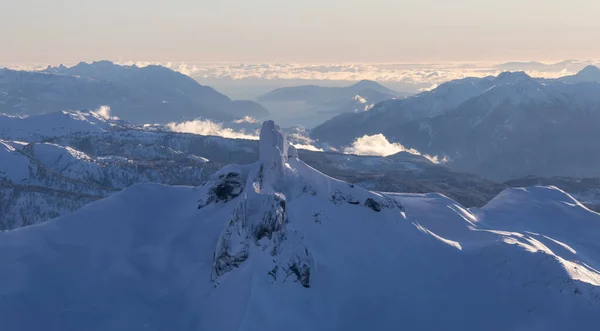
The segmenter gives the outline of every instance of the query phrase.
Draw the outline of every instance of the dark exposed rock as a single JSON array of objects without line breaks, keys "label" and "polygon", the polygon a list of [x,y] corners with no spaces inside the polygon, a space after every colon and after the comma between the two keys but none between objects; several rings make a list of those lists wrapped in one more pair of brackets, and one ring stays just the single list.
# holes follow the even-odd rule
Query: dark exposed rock
[{"label": "dark exposed rock", "polygon": [[311,271],[309,265],[305,263],[293,262],[288,267],[287,274],[288,276],[293,274],[296,277],[297,281],[301,283],[303,287],[308,288],[310,287],[310,275]]},{"label": "dark exposed rock", "polygon": [[199,209],[211,203],[227,202],[235,198],[241,194],[243,190],[243,178],[239,173],[231,172],[217,177],[217,182],[214,186],[210,188],[206,199],[199,201],[198,209]]},{"label": "dark exposed rock", "polygon": [[253,232],[254,238],[257,242],[264,238],[272,239],[274,233],[279,233],[283,234],[282,230],[285,224],[286,215],[285,212],[285,208],[286,204],[285,200],[277,195],[272,195],[271,208],[263,215],[262,219],[259,224],[254,227]]},{"label": "dark exposed rock", "polygon": [[239,267],[244,261],[246,261],[249,255],[248,251],[245,250],[234,256],[229,255],[227,251],[222,251],[220,255],[215,258],[215,262],[213,268],[214,276],[219,277],[224,274],[234,269]]},{"label": "dark exposed rock", "polygon": [[382,209],[382,204],[376,201],[371,198],[368,198],[365,202],[365,206],[377,212],[380,212]]}]

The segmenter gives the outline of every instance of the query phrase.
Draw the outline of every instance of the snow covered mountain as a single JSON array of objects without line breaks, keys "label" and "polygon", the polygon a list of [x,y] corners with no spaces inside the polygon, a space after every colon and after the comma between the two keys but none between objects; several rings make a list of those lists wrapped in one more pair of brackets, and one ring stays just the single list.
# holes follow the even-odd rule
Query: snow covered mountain
[{"label": "snow covered mountain", "polygon": [[[153,182],[169,184],[198,185],[208,176],[229,163],[249,164],[255,161],[258,154],[257,141],[168,132],[159,126],[145,127],[135,126],[120,120],[105,120],[95,112],[59,112],[55,114],[32,116],[26,118],[0,117],[0,123],[8,124],[0,132],[0,139],[13,150],[14,160],[7,157],[0,164],[0,173],[21,173],[21,179],[2,182],[4,192],[0,202],[0,226],[5,229],[44,222],[59,215],[64,215],[132,184],[143,182]],[[299,155],[306,163],[330,176],[377,191],[422,193],[438,191],[468,207],[481,207],[505,188],[519,184],[493,182],[472,174],[454,172],[421,156],[403,152],[386,157],[350,155],[330,152],[299,151]],[[574,185],[558,180],[549,179],[539,184],[556,185],[570,193],[582,198],[583,203],[593,208],[600,204],[595,202],[593,189],[600,186]],[[44,208],[38,208],[36,201],[43,201]],[[25,166],[20,166],[16,160],[22,160]],[[293,138],[299,132],[291,132]],[[30,164],[33,170],[27,170]]]},{"label": "snow covered mountain", "polygon": [[29,142],[36,141],[42,141],[49,138],[69,135],[75,133],[95,133],[136,128],[136,126],[121,120],[113,119],[96,111],[91,111],[63,111],[53,112],[35,116],[30,116],[22,117],[0,114],[0,139],[25,141]]},{"label": "snow covered mountain", "polygon": [[544,177],[530,176],[509,181],[508,180],[505,184],[512,187],[537,186],[557,186],[566,191],[575,198],[587,207],[595,211],[600,212],[600,178],[583,178],[561,177],[544,178]]},{"label": "snow covered mountain", "polygon": [[389,101],[378,104],[371,111],[360,114],[348,114],[337,117],[314,129],[312,133],[313,137],[336,146],[349,145],[353,140],[366,134],[383,133],[389,141],[401,143],[405,146],[432,155],[446,156],[450,160],[446,165],[457,171],[474,173],[493,179],[505,180],[530,175],[592,177],[600,176],[600,159],[597,155],[593,141],[600,139],[600,84],[588,82],[580,83],[569,83],[558,80],[534,79],[523,73],[504,73],[496,77],[478,78],[455,81],[442,85],[437,89],[403,100],[397,100],[392,108]]},{"label": "snow covered mountain", "polygon": [[16,115],[33,115],[72,109],[96,109],[101,106],[117,100],[124,101],[128,99],[128,92],[118,88],[110,83],[93,79],[88,77],[60,75],[47,73],[0,69],[0,113]]},{"label": "snow covered mountain", "polygon": [[336,146],[347,145],[351,144],[354,139],[365,134],[375,134],[383,132],[387,127],[425,118],[431,118],[450,111],[457,107],[466,101],[485,92],[494,86],[508,84],[526,78],[524,73],[507,73],[495,77],[459,79],[442,84],[431,91],[424,92],[417,95],[403,99],[383,101],[377,104],[367,112],[352,114],[343,114],[326,122],[312,130],[312,136],[318,139],[326,141]]},{"label": "snow covered mountain", "polygon": [[191,78],[161,66],[151,66],[140,68],[136,66],[120,66],[107,61],[84,63],[68,68],[64,66],[50,67],[41,72],[29,72],[4,69],[0,70],[0,113],[19,115],[27,115],[40,114],[62,110],[81,109],[95,109],[103,105],[110,106],[114,115],[131,122],[140,124],[190,120],[200,117],[222,120],[230,120],[247,116],[264,116],[269,112],[253,101],[235,102],[211,88],[199,84]]},{"label": "snow covered mountain", "polygon": [[[222,120],[241,118],[245,116],[261,117],[269,114],[260,104],[250,101],[233,101],[226,96],[207,86],[200,85],[192,78],[162,66],[151,65],[146,67],[128,66],[117,65],[108,61],[98,61],[89,64],[84,62],[72,67],[49,67],[44,71],[66,75],[89,77],[96,80],[108,82],[135,95],[136,102],[133,110],[131,105],[117,106],[114,110],[116,115],[132,122],[139,123],[148,123],[178,121],[200,117]],[[137,110],[139,119],[132,117]]]},{"label": "snow covered mountain", "polygon": [[36,226],[0,233],[0,295],[0,316],[6,329],[31,330],[95,329],[128,330],[134,329],[155,330],[397,330],[399,326],[412,330],[444,329],[449,330],[565,330],[573,327],[592,328],[599,323],[599,240],[600,215],[588,210],[567,194],[551,186],[507,190],[483,208],[468,210],[442,195],[380,194],[328,177],[306,165],[272,122],[265,122],[261,132],[258,161],[247,166],[229,165],[215,173],[201,187],[174,187],[152,184],[136,185],[64,217]]},{"label": "snow covered mountain", "polygon": [[190,154],[184,156],[176,157],[171,154],[158,154],[151,158],[146,159],[132,155],[128,157],[121,155],[92,156],[68,146],[63,146],[52,143],[30,143],[0,140],[0,229],[4,230],[44,222],[50,219],[73,211],[93,201],[100,199],[131,185],[143,182],[155,182],[175,185],[179,184],[198,185],[206,176],[204,171],[206,160]]}]

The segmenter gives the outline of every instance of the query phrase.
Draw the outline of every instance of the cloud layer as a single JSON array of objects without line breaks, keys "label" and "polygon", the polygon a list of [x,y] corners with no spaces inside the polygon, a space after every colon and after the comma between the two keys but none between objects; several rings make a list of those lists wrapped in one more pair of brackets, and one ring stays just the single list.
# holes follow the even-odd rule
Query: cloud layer
[{"label": "cloud layer", "polygon": [[[195,121],[190,121],[178,123],[173,122],[166,125],[166,128],[172,131],[177,132],[224,137],[225,138],[238,139],[259,140],[259,129],[249,132],[243,129],[235,129],[224,126],[224,124],[215,122],[208,120],[193,120]],[[307,132],[304,130],[299,128],[286,135],[291,144],[295,146],[297,149],[301,149],[313,151],[323,151],[323,149],[316,146],[315,145],[313,140],[309,138]],[[242,123],[257,124],[259,123],[251,117],[246,117],[241,121],[235,121],[236,124]]]},{"label": "cloud layer", "polygon": [[132,62],[126,63],[141,66],[152,64],[161,64],[174,70],[198,79],[228,79],[235,80],[250,79],[273,80],[318,80],[341,81],[357,81],[366,79],[384,82],[392,82],[424,86],[427,88],[450,80],[468,77],[483,77],[491,75],[496,75],[508,69],[515,71],[522,70],[535,77],[555,78],[576,73],[587,64],[593,64],[592,60],[580,63],[560,65],[532,66],[526,63],[518,64],[508,67],[494,63],[450,63],[428,64],[369,64],[361,63],[339,64],[309,64],[287,63],[238,64],[218,63],[172,63]]},{"label": "cloud layer", "polygon": [[382,134],[377,134],[373,135],[365,135],[355,140],[352,145],[342,150],[347,154],[379,156],[387,156],[402,152],[406,152],[415,155],[420,155],[437,164],[447,162],[447,159],[441,159],[437,156],[432,156],[420,153],[418,150],[406,147],[399,143],[390,143],[386,137]]},{"label": "cloud layer", "polygon": [[[524,71],[533,77],[555,78],[576,73],[588,64],[598,64],[598,61],[565,61],[553,64],[533,63],[526,62],[522,63],[443,63],[421,64],[376,64],[362,63],[320,64],[280,63],[214,63],[182,62],[131,61],[118,63],[124,65],[136,65],[140,67],[151,65],[162,65],[209,84],[215,80],[262,80],[266,81],[283,80],[331,81],[343,86],[342,82],[354,82],[365,79],[388,83],[398,84],[414,91],[427,90],[446,81],[468,77],[483,77],[491,75],[496,75],[505,70],[516,71]],[[48,64],[0,64],[9,68],[27,70],[41,70]]]}]

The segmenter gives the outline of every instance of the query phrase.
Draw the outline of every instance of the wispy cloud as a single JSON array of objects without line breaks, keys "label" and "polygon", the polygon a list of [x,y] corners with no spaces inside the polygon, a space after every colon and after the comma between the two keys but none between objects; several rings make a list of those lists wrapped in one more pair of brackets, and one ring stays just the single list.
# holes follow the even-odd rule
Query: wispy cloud
[{"label": "wispy cloud", "polygon": [[173,122],[166,125],[166,127],[172,131],[177,132],[194,133],[192,134],[217,136],[235,139],[241,139],[258,140],[259,138],[257,133],[247,133],[244,131],[236,131],[230,128],[223,127],[223,124],[214,122],[209,120],[193,120],[195,121],[190,121],[178,123]]},{"label": "wispy cloud", "polygon": [[120,119],[116,116],[112,116],[111,114],[111,110],[109,106],[103,105],[104,106],[100,106],[97,110],[92,111],[95,113],[106,120],[118,120]]},{"label": "wispy cloud", "polygon": [[407,148],[399,143],[392,143],[382,134],[376,134],[374,135],[365,135],[355,140],[352,145],[344,149],[344,153],[349,154],[380,156],[387,156],[402,152],[406,152],[415,155],[420,155],[428,159],[434,163],[444,163],[448,161],[446,158],[441,159],[437,156],[432,156],[425,154],[423,154],[417,150],[412,148]]},{"label": "wispy cloud", "polygon": [[[182,132],[202,135],[217,136],[234,139],[238,139],[259,140],[259,131],[257,130],[251,132],[241,129],[236,130],[228,127],[222,123],[218,123],[208,120],[193,120],[195,121],[190,121],[178,123],[173,122],[166,125],[167,129],[176,132]],[[301,129],[299,129],[287,136],[290,141],[297,149],[301,149],[315,151],[322,151],[324,150],[314,145],[314,141],[309,138],[306,132]],[[243,123],[257,124],[258,122],[251,117],[247,117],[240,122],[235,122],[236,124]]]},{"label": "wispy cloud", "polygon": [[234,123],[239,124],[245,124],[243,123],[252,124],[257,124],[258,122],[256,119],[250,116],[244,116],[244,117],[240,119],[234,120]]}]

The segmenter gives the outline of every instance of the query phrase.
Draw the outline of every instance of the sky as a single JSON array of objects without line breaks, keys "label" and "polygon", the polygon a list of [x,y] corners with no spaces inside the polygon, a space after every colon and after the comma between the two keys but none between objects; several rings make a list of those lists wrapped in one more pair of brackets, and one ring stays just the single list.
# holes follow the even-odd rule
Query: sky
[{"label": "sky", "polygon": [[292,1],[270,0],[174,0],[168,1],[146,0],[17,0],[0,0],[0,63],[38,62],[53,64],[106,59],[114,61],[169,61],[271,63],[275,62],[292,63],[426,63],[450,61],[506,61],[523,60],[556,61],[564,59],[600,59],[600,1],[588,0],[410,0],[312,0]]}]

